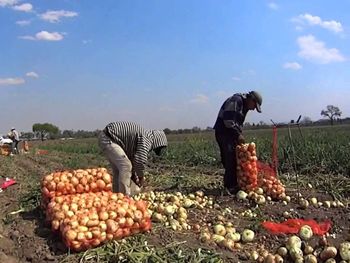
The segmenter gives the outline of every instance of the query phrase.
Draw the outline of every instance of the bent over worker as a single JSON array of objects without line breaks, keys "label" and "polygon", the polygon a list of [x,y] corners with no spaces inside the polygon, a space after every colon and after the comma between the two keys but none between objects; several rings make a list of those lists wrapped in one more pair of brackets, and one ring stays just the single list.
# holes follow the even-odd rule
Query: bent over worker
[{"label": "bent over worker", "polygon": [[127,195],[134,195],[140,192],[144,179],[144,172],[148,157],[149,152],[153,151],[158,155],[160,155],[162,151],[167,145],[167,139],[165,133],[161,130],[149,130],[144,128],[138,124],[132,122],[120,121],[116,121],[108,124],[100,134],[99,137],[99,145],[112,167],[113,173],[113,192],[120,192]]},{"label": "bent over worker", "polygon": [[220,149],[221,161],[225,170],[224,179],[224,186],[228,194],[235,194],[238,190],[237,173],[236,146],[240,143],[244,143],[244,138],[242,134],[242,128],[247,112],[256,109],[260,114],[261,112],[262,96],[256,91],[252,91],[244,94],[239,93],[235,94],[228,98],[226,100],[221,107],[214,127],[216,140]]}]

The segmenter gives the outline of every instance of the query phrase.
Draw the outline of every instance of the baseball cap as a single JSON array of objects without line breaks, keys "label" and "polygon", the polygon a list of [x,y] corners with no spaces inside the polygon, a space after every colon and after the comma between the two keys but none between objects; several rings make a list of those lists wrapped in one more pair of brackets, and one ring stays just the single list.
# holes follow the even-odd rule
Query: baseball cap
[{"label": "baseball cap", "polygon": [[255,91],[252,91],[249,93],[252,98],[256,103],[256,110],[260,113],[261,113],[262,97],[259,92]]}]

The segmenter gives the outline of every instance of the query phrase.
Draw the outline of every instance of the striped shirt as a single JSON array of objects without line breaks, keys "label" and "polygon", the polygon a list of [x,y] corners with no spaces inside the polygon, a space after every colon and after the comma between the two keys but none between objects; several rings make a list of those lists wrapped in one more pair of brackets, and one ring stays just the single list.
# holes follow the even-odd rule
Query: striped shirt
[{"label": "striped shirt", "polygon": [[221,133],[231,134],[238,137],[242,132],[242,128],[246,115],[248,111],[244,106],[244,99],[246,99],[246,94],[240,94],[238,93],[228,98],[223,104],[220,109],[214,128],[218,132],[223,132]]},{"label": "striped shirt", "polygon": [[149,130],[145,129],[138,124],[131,122],[121,121],[117,121],[119,122],[114,122],[107,125],[104,130],[106,134],[113,142],[118,144],[123,149],[130,160],[132,162],[133,168],[137,176],[142,177],[148,157],[148,154],[150,151],[160,147],[167,147],[167,140],[166,136],[164,132],[160,130]]}]

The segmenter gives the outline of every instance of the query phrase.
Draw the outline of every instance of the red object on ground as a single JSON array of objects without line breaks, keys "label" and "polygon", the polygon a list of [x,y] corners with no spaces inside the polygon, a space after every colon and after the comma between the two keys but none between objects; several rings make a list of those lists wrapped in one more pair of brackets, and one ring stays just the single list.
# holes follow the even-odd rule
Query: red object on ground
[{"label": "red object on ground", "polygon": [[44,155],[48,154],[48,150],[40,150],[40,149],[36,151],[36,154],[39,155]]},{"label": "red object on ground", "polygon": [[321,223],[317,223],[315,220],[293,219],[289,219],[284,222],[280,223],[270,222],[271,221],[266,221],[262,223],[263,227],[273,234],[294,234],[298,233],[301,227],[305,225],[307,225],[311,227],[314,235],[323,235],[327,233],[330,229],[331,227],[331,221],[326,221]]},{"label": "red object on ground", "polygon": [[3,190],[14,184],[16,184],[16,181],[14,179],[10,179],[6,181],[1,184],[0,188]]},{"label": "red object on ground", "polygon": [[266,175],[273,177],[277,177],[276,172],[270,165],[260,161],[257,161],[257,165],[258,173],[265,175]]}]

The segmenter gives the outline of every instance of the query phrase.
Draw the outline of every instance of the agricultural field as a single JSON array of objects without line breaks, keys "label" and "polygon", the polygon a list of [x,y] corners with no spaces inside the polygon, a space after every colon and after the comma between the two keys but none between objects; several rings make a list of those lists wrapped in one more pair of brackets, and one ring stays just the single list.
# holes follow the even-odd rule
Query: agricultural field
[{"label": "agricultural field", "polygon": [[[331,228],[326,236],[313,236],[302,243],[303,255],[310,253],[325,259],[323,251],[326,246],[334,246],[338,250],[333,262],[341,262],[339,246],[350,238],[349,204],[350,186],[350,125],[329,127],[292,128],[290,132],[286,128],[278,130],[278,176],[285,186],[288,198],[277,201],[271,201],[267,198],[259,204],[250,197],[246,198],[226,195],[222,190],[222,181],[223,171],[219,157],[219,151],[212,133],[169,135],[169,146],[165,155],[161,157],[151,156],[147,171],[144,193],[141,197],[158,208],[159,217],[153,216],[152,230],[148,233],[140,234],[117,241],[112,241],[100,247],[77,253],[66,248],[58,234],[52,231],[45,221],[45,216],[40,206],[41,198],[40,182],[44,176],[53,172],[70,169],[105,167],[110,171],[109,164],[101,154],[95,138],[81,140],[32,142],[29,153],[10,157],[0,156],[0,184],[7,177],[16,179],[17,183],[0,193],[0,262],[196,262],[302,262],[292,258],[297,256],[274,257],[280,247],[285,246],[287,239],[292,235],[275,235],[265,230],[261,224],[265,221],[281,222],[289,218],[313,219],[319,222],[331,221]],[[272,129],[245,131],[246,142],[255,142],[257,149],[257,156],[260,161],[270,164],[272,151]],[[160,203],[168,202],[167,206],[177,200],[186,208],[185,225],[179,226],[176,222],[166,219],[167,208],[159,209]],[[253,240],[220,242],[222,231],[233,234],[240,233],[242,237],[245,229],[252,230],[255,234]]]}]

